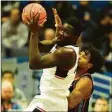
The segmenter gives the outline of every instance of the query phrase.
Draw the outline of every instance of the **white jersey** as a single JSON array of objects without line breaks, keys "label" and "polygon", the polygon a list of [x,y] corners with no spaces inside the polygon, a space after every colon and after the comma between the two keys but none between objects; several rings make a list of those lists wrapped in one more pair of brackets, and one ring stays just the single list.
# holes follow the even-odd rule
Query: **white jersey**
[{"label": "white jersey", "polygon": [[[43,72],[40,83],[40,87],[41,95],[36,95],[35,98],[38,102],[37,101],[35,105],[41,109],[45,110],[46,111],[67,111],[68,109],[68,104],[67,97],[69,94],[69,88],[74,79],[75,75],[75,70],[76,72],[78,62],[79,54],[79,47],[71,46],[73,45],[67,45],[69,46],[65,46],[63,47],[73,48],[76,53],[76,62],[74,66],[69,70],[68,69],[66,77],[62,78],[63,77],[58,76],[58,74],[56,74],[58,67],[55,67],[44,69]],[[53,52],[58,49],[56,49],[56,45],[51,49],[51,53],[53,53]]]}]

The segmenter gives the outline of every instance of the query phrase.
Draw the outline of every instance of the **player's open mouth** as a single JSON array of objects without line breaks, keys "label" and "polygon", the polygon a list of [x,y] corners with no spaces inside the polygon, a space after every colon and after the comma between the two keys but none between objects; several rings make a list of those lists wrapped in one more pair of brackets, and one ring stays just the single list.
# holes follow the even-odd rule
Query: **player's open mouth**
[{"label": "player's open mouth", "polygon": [[64,35],[60,35],[57,40],[58,41],[62,41],[64,37],[62,36]]},{"label": "player's open mouth", "polygon": [[60,37],[59,39],[58,37],[57,41],[61,41]]}]

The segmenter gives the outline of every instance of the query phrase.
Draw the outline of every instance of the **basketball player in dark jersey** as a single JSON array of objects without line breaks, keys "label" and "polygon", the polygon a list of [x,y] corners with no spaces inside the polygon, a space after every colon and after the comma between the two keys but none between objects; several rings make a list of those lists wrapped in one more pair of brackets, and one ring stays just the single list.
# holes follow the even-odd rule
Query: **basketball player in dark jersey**
[{"label": "basketball player in dark jersey", "polygon": [[71,93],[70,94],[68,98],[69,111],[67,112],[88,112],[88,108],[89,102],[90,97],[93,91],[93,82],[91,77],[91,73],[96,72],[98,72],[101,68],[103,65],[103,58],[100,54],[99,51],[98,51],[95,49],[90,45],[87,46],[82,48],[82,49],[79,55],[79,61],[77,71],[75,78],[75,79],[72,84],[70,88],[69,89]]}]

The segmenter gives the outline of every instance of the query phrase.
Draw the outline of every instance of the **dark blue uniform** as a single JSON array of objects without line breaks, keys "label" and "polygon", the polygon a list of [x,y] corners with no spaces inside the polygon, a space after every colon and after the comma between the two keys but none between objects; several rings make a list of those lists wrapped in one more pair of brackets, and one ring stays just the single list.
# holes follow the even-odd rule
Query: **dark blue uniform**
[{"label": "dark blue uniform", "polygon": [[[88,112],[88,109],[90,97],[91,95],[90,96],[80,102],[77,106],[67,112]],[[69,89],[70,91],[71,92],[72,92],[76,85],[79,80],[84,77],[87,77],[91,79],[93,85],[93,81],[91,75],[87,73],[88,74],[86,74],[82,76],[76,80],[75,79]],[[93,86],[91,92],[92,95],[93,90]]]}]

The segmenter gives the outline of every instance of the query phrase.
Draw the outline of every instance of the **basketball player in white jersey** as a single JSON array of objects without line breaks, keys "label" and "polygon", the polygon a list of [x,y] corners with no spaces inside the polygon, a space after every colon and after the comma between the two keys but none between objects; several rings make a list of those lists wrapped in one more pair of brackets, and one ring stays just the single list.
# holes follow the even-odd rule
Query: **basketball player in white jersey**
[{"label": "basketball player in white jersey", "polygon": [[[55,18],[56,26],[56,38],[52,41],[44,41],[40,42],[38,36],[39,38],[40,25],[36,25],[38,24],[34,22],[32,23],[28,20],[29,25],[28,25],[31,32],[30,36],[29,45],[29,65],[31,69],[35,70],[40,69],[44,69],[43,72],[40,83],[40,90],[41,94],[35,96],[32,102],[31,102],[26,110],[32,112],[51,111],[55,112],[60,111],[67,111],[68,109],[68,103],[67,98],[69,94],[69,88],[74,79],[74,75],[77,67],[77,65],[79,54],[79,47],[75,46],[76,43],[82,31],[82,26],[80,22],[77,18],[74,17],[70,18],[62,25],[61,21],[57,13],[56,9],[53,9],[54,14]],[[49,52],[43,56],[40,55],[40,51]],[[54,43],[55,44],[53,48],[51,49]],[[38,15],[38,17],[37,20],[39,17]]]}]

